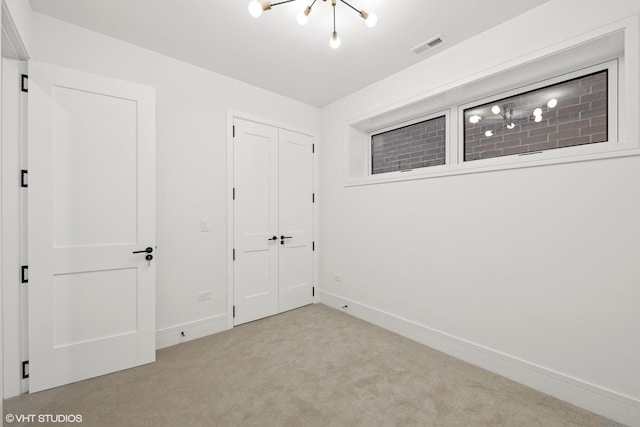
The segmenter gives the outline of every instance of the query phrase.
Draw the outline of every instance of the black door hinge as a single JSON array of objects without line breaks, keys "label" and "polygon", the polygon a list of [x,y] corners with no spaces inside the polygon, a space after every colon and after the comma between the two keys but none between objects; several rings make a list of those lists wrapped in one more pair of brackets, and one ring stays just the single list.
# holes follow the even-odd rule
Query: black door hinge
[{"label": "black door hinge", "polygon": [[312,203],[315,203],[315,193],[312,193]]},{"label": "black door hinge", "polygon": [[235,125],[233,125],[232,128],[232,137],[235,138]]},{"label": "black door hinge", "polygon": [[236,252],[234,247],[233,252],[233,261],[235,261],[236,257]]},{"label": "black door hinge", "polygon": [[232,191],[232,200],[235,200],[236,196],[236,191],[235,186]]},{"label": "black door hinge", "polygon": [[315,287],[312,287],[312,297],[315,297]]},{"label": "black door hinge", "polygon": [[312,244],[312,251],[315,251],[315,241],[313,241]]},{"label": "black door hinge", "polygon": [[21,91],[24,92],[28,92],[28,75],[24,74],[22,74],[21,77]]},{"label": "black door hinge", "polygon": [[233,309],[233,318],[237,317],[236,316],[236,308],[234,304]]},{"label": "black door hinge", "polygon": [[315,144],[312,144],[312,153],[315,153]]},{"label": "black door hinge", "polygon": [[21,183],[21,187],[26,188],[28,187],[28,171],[26,170],[21,170],[21,176],[20,181]]},{"label": "black door hinge", "polygon": [[29,378],[29,361],[27,360],[22,362],[22,378],[24,379]]},{"label": "black door hinge", "polygon": [[28,283],[28,266],[22,266],[21,269],[21,283]]}]

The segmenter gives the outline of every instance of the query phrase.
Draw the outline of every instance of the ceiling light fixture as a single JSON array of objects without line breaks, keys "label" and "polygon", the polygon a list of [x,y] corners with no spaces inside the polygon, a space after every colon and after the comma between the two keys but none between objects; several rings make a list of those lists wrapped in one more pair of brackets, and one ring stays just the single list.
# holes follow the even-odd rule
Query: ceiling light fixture
[{"label": "ceiling light fixture", "polygon": [[[269,2],[265,2],[261,3],[257,0],[252,0],[248,6],[249,13],[256,18],[261,16],[264,11],[271,10],[272,7],[291,2],[296,0],[287,0],[273,3]],[[378,21],[377,15],[374,13],[369,13],[363,10],[359,10],[354,7],[345,0],[339,0],[350,8],[357,12],[361,18],[365,19],[365,24],[369,27],[374,27]],[[330,40],[330,46],[335,49],[339,47],[341,43],[340,39],[336,30],[336,24],[335,11],[338,0],[332,0],[331,3],[333,10],[333,31]],[[312,3],[303,10],[297,15],[297,20],[300,25],[306,25],[313,7],[317,0],[313,0]],[[321,1],[325,2],[328,0],[323,0]]]},{"label": "ceiling light fixture", "polygon": [[[516,127],[516,123],[523,124],[531,121],[539,123],[543,120],[543,107],[535,107],[530,115],[526,113],[531,110],[526,108],[522,109],[516,109],[514,103],[507,103],[503,105],[494,104],[490,109],[491,113],[500,118],[489,115],[483,116],[481,111],[468,117],[468,121],[472,124],[476,124],[483,120],[488,120],[488,125],[494,128],[484,131],[485,137],[491,137],[497,134],[500,129],[505,128],[511,130]],[[546,107],[550,110],[554,108],[558,105],[558,99],[552,98],[546,103]],[[501,124],[495,126],[491,126],[491,122],[495,123],[494,119],[501,120]]]}]

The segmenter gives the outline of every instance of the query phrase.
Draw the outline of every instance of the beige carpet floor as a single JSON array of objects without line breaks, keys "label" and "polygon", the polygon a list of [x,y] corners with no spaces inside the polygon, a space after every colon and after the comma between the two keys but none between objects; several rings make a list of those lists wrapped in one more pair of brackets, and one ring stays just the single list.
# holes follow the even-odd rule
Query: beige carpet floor
[{"label": "beige carpet floor", "polygon": [[[237,327],[228,331],[158,351],[156,363],[30,395],[26,395],[5,401],[5,414],[81,414],[83,426],[462,426],[582,426],[612,426],[618,424],[453,358],[323,305],[313,305]],[[43,425],[13,423],[9,425]]]}]

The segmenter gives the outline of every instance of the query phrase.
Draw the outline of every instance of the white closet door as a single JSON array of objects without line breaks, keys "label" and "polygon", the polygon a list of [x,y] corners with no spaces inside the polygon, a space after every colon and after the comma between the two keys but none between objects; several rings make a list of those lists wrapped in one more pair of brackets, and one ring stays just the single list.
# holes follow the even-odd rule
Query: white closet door
[{"label": "white closet door", "polygon": [[31,61],[29,92],[29,187],[28,191],[29,263],[29,332],[30,392],[37,391],[155,361],[155,264],[144,259],[147,254],[133,254],[137,250],[155,247],[155,122],[155,96],[152,88]]},{"label": "white closet door", "polygon": [[286,311],[312,303],[313,257],[312,247],[313,233],[313,170],[312,137],[280,128],[279,135],[279,156],[280,160],[279,177],[279,232],[286,238],[281,241],[279,259],[279,271],[280,275],[279,286],[279,312]]},{"label": "white closet door", "polygon": [[234,158],[234,187],[235,191],[234,210],[234,245],[235,251],[234,272],[234,293],[235,317],[234,324],[241,324],[278,313],[278,253],[279,249],[278,220],[278,132],[277,128],[254,122],[239,119],[235,119]]}]

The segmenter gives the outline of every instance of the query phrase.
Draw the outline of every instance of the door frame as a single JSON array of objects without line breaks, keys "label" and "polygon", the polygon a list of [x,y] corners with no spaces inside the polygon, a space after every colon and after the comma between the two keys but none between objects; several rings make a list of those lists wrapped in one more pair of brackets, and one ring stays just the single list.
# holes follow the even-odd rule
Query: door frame
[{"label": "door frame", "polygon": [[[0,315],[2,327],[0,331],[0,411],[2,411],[4,398],[14,397],[28,389],[28,380],[19,375],[23,349],[21,344],[26,338],[22,324],[9,324],[4,321],[4,316],[11,316],[16,319],[25,301],[20,296],[21,287],[26,287],[20,281],[18,265],[15,265],[15,254],[11,255],[4,251],[0,251]],[[1,175],[0,180],[0,247],[17,247],[20,243],[12,232],[13,238],[8,240],[6,230],[19,228],[21,223],[20,215],[15,210],[10,212],[8,207],[17,206],[20,202],[17,172],[9,180],[5,166],[10,166],[11,171],[27,168],[20,164],[20,156],[14,151],[10,153],[4,150],[6,142],[0,132],[0,144],[4,153],[0,152]],[[5,49],[1,49],[1,57],[20,62],[21,72],[28,75],[28,61],[30,56],[20,31],[17,26],[7,5],[2,0],[0,29],[3,38],[6,42]],[[7,123],[7,112],[3,112],[0,104],[0,129]],[[23,101],[24,111],[12,112],[20,114],[24,113],[23,119],[26,119],[26,100]],[[11,376],[5,376],[5,370],[17,373]],[[0,98],[7,95],[0,89]],[[3,70],[0,70],[0,82],[2,79]],[[23,243],[26,251],[26,242]],[[19,123],[13,123],[16,127]]]},{"label": "door frame", "polygon": [[[313,235],[312,240],[318,245],[318,211],[319,207],[317,186],[318,162],[318,138],[316,132],[249,114],[232,110],[227,110],[227,193],[226,197],[227,203],[227,323],[227,329],[232,329],[234,325],[233,316],[234,294],[234,277],[233,273],[234,211],[233,195],[234,181],[234,137],[233,133],[234,119],[241,119],[288,130],[310,136],[314,145],[313,168],[312,174],[313,180],[312,185],[313,191],[316,195],[313,207]],[[318,253],[316,249],[313,253],[313,286],[317,287],[318,281]],[[316,302],[315,294],[312,301]]]},{"label": "door frame", "polygon": [[1,275],[3,297],[2,314],[2,329],[4,345],[3,377],[4,395],[7,399],[28,391],[28,379],[23,379],[19,368],[23,360],[28,360],[28,328],[27,321],[28,311],[27,302],[28,284],[21,282],[20,265],[28,265],[27,248],[27,189],[21,187],[20,170],[28,170],[27,157],[27,137],[26,133],[27,115],[27,93],[21,92],[19,84],[21,74],[28,74],[28,66],[26,62],[3,57],[3,79],[14,79],[15,85],[4,87],[2,104],[9,107],[3,111],[2,144],[2,179],[2,222],[4,228],[2,232],[2,262],[4,268]]}]

